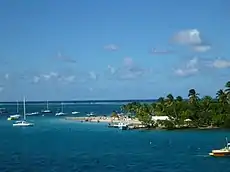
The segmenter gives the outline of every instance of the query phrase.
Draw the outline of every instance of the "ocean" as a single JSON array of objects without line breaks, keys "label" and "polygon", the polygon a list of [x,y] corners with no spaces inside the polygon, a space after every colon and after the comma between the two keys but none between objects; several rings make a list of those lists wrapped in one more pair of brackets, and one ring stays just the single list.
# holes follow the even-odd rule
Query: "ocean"
[{"label": "ocean", "polygon": [[[230,158],[217,158],[209,157],[208,154],[213,148],[222,148],[225,144],[225,136],[230,137],[230,132],[226,130],[194,130],[172,131],[154,130],[150,131],[142,130],[131,130],[123,131],[112,128],[108,128],[106,124],[102,123],[84,123],[73,121],[68,121],[61,117],[55,117],[54,114],[43,116],[28,116],[28,120],[35,123],[35,127],[21,128],[12,126],[13,121],[6,121],[7,116],[1,115],[0,122],[0,134],[1,138],[0,145],[0,172],[98,172],[192,172],[202,172],[206,171],[213,172],[223,172],[230,171],[228,168]],[[114,110],[120,110],[120,103],[97,103],[95,104],[83,103],[71,104],[64,105],[64,111],[69,113],[72,111],[80,111],[79,117],[91,112],[100,115],[108,115]],[[35,112],[45,108],[46,104],[36,104],[27,104],[27,112]],[[10,114],[16,111],[16,105],[12,103],[0,107],[6,107]],[[50,109],[57,111],[60,107],[60,103],[50,104]],[[23,108],[20,108],[21,113]]]}]

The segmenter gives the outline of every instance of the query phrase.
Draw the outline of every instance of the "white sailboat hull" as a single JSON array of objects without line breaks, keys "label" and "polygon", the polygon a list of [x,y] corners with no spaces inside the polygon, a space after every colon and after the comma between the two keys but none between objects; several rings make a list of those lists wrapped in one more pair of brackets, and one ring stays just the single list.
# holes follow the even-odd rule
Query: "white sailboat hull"
[{"label": "white sailboat hull", "polygon": [[66,114],[62,112],[61,112],[57,113],[56,112],[55,116],[62,116]]},{"label": "white sailboat hull", "polygon": [[21,121],[16,121],[13,125],[13,126],[18,127],[27,127],[34,126],[34,123],[27,122],[26,119],[26,114],[25,101],[25,97],[24,99],[23,107],[24,111],[24,114],[23,112],[24,116],[24,119]]},{"label": "white sailboat hull", "polygon": [[79,114],[81,112],[74,112],[76,111],[72,112],[73,116],[75,114]]},{"label": "white sailboat hull", "polygon": [[41,112],[43,113],[52,113],[51,110],[45,110],[43,111]]},{"label": "white sailboat hull", "polygon": [[21,123],[16,123],[12,125],[14,126],[21,127],[25,127],[34,126],[34,124],[33,123],[23,122],[19,122]]}]

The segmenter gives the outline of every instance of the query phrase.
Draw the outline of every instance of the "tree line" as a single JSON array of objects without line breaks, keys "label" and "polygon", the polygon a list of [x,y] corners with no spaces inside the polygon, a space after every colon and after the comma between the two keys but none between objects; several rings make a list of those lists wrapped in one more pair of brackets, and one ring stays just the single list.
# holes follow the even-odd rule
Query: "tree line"
[{"label": "tree line", "polygon": [[[134,102],[126,104],[122,106],[122,111],[129,114],[134,117],[137,118],[145,125],[149,128],[153,127],[163,126],[166,128],[171,129],[187,127],[193,127],[197,128],[202,127],[219,127],[230,128],[230,80],[225,85],[225,89],[221,89],[217,91],[215,99],[209,96],[200,97],[195,89],[190,89],[188,92],[188,99],[184,99],[180,96],[175,97],[171,94],[169,94],[165,97],[160,97],[156,102],[150,103],[144,103]],[[168,116],[171,120],[156,122],[152,120],[152,116]]]}]

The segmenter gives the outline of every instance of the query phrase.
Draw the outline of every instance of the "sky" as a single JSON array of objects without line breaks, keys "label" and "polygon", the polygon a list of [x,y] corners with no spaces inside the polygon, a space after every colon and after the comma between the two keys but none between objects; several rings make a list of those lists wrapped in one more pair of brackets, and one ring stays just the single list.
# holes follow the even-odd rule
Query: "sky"
[{"label": "sky", "polygon": [[28,100],[90,100],[131,99],[154,99],[172,93],[175,97],[179,95],[186,98],[189,89],[194,88],[202,96],[208,95],[215,96],[218,89],[223,89],[225,84],[230,78],[230,51],[229,47],[230,33],[230,2],[226,0],[199,1],[195,0],[191,1],[177,0],[172,1],[166,0],[118,0],[114,1],[102,0],[41,0],[37,1],[25,0],[18,1],[14,0],[0,0],[0,101],[12,101],[21,100],[25,95]]}]

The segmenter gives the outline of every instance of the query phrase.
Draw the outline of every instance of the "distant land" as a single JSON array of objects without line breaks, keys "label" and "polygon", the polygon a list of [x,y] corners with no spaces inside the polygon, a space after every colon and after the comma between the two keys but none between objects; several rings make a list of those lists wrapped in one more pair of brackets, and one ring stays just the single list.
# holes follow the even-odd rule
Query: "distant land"
[{"label": "distant land", "polygon": [[[158,99],[128,99],[126,100],[77,100],[61,101],[62,100],[54,101],[49,101],[49,103],[62,103],[60,102],[65,103],[121,103],[138,102],[144,102],[142,103],[147,102],[145,103],[150,102],[154,102]],[[28,101],[30,100],[26,101],[28,103],[46,103],[46,101]],[[6,101],[8,102],[4,101],[6,102],[0,102],[1,104],[10,103],[16,103],[16,101]],[[22,101],[17,101],[20,103],[22,103]]]}]

